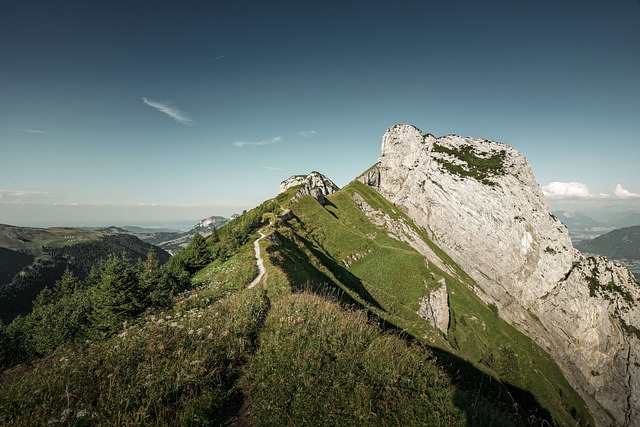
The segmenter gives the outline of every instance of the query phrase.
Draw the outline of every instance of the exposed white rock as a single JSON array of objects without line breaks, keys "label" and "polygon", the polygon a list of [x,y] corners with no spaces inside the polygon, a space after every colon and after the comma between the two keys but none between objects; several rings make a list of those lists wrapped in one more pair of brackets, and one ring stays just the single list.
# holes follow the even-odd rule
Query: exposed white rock
[{"label": "exposed white rock", "polygon": [[279,186],[278,191],[278,195],[293,187],[305,184],[307,177],[306,175],[295,175],[290,177],[283,181]]},{"label": "exposed white rock", "polygon": [[433,326],[441,331],[445,334],[447,334],[450,319],[449,316],[449,302],[446,283],[443,277],[440,282],[441,286],[430,292],[430,294],[422,299],[417,314]]},{"label": "exposed white rock", "polygon": [[305,195],[309,195],[316,199],[319,203],[324,204],[326,196],[339,190],[339,187],[328,178],[320,173],[313,171],[308,176],[296,175],[291,177],[281,183],[278,190],[278,194],[282,193],[293,187],[302,186],[300,190],[295,195],[292,200],[296,200]]},{"label": "exposed white rock", "polygon": [[582,395],[599,425],[610,425],[609,412],[618,425],[630,426],[640,417],[640,291],[629,270],[604,259],[586,258],[573,248],[566,227],[552,215],[525,157],[514,149],[502,143],[453,135],[437,138],[406,124],[390,127],[382,139],[382,154],[377,165],[361,176],[360,180],[372,186],[382,195],[401,208],[479,284],[478,294],[485,302],[497,304],[503,318],[528,335],[552,355],[573,387]]},{"label": "exposed white rock", "polygon": [[202,229],[215,227],[219,227],[225,224],[229,219],[219,216],[212,216],[207,218],[203,219],[197,224],[193,227],[196,229]]}]

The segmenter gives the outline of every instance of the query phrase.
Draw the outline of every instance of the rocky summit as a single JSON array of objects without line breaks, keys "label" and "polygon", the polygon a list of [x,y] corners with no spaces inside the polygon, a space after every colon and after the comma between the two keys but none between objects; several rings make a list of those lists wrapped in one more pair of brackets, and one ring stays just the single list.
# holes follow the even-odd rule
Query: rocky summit
[{"label": "rocky summit", "polygon": [[309,195],[318,201],[319,203],[324,204],[325,200],[325,196],[332,194],[340,189],[339,187],[328,178],[320,173],[314,171],[307,175],[295,175],[282,182],[279,187],[278,192],[280,194],[291,188],[300,186],[299,190],[293,198],[294,201],[305,195]]},{"label": "rocky summit", "polygon": [[[581,394],[599,425],[610,425],[612,416],[617,425],[632,426],[640,417],[640,289],[627,269],[604,258],[585,257],[573,247],[567,229],[552,213],[525,157],[512,147],[493,141],[450,135],[437,138],[409,125],[396,125],[388,129],[382,140],[382,152],[378,163],[359,178],[404,211],[477,282],[476,294],[488,304],[496,306],[501,317],[526,334],[552,355],[573,387]],[[423,309],[425,318],[433,318],[434,311],[426,300]]]}]

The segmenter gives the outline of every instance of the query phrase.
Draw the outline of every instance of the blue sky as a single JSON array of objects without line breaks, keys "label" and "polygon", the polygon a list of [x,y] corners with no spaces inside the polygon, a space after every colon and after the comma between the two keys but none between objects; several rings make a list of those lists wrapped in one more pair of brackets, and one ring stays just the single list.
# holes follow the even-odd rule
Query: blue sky
[{"label": "blue sky", "polygon": [[581,199],[606,203],[635,201],[640,193],[640,2],[636,0],[450,1],[322,1],[182,1],[2,1],[0,9],[0,223],[39,225],[124,221],[145,222],[195,219],[216,214],[227,215],[252,207],[275,194],[278,184],[288,176],[318,170],[343,186],[378,160],[382,133],[394,123],[409,123],[435,135],[455,134],[492,139],[510,144],[525,154],[550,200]]}]

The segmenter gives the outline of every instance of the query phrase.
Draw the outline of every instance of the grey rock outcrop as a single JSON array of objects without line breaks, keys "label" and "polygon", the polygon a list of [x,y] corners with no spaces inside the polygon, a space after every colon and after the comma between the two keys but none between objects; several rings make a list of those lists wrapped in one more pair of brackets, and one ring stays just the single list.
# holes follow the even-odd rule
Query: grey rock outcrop
[{"label": "grey rock outcrop", "polygon": [[447,289],[445,280],[443,277],[440,282],[441,286],[430,292],[430,294],[422,299],[417,314],[433,326],[445,334],[447,334],[450,319],[449,314],[449,303]]},{"label": "grey rock outcrop", "polygon": [[640,289],[628,270],[603,258],[587,258],[573,248],[566,227],[552,215],[525,157],[513,148],[501,143],[452,135],[437,138],[408,125],[397,125],[388,129],[382,140],[382,154],[377,164],[360,177],[361,181],[375,188],[379,193],[402,209],[479,284],[476,291],[481,299],[498,307],[503,318],[528,335],[551,354],[575,389],[581,394],[599,425],[608,425],[613,422],[627,427],[640,418]]},{"label": "grey rock outcrop", "polygon": [[281,183],[278,190],[278,194],[282,193],[293,187],[302,186],[300,189],[292,199],[295,200],[305,195],[309,195],[317,200],[321,204],[325,204],[325,196],[329,195],[339,190],[339,187],[328,178],[320,173],[314,171],[307,175],[296,175],[289,178]]}]

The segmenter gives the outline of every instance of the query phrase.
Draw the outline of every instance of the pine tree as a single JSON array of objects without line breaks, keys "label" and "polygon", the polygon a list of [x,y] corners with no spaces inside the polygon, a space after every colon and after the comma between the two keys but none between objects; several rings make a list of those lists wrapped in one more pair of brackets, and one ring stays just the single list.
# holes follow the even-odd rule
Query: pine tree
[{"label": "pine tree", "polygon": [[139,263],[138,273],[140,282],[140,286],[149,292],[156,288],[160,280],[161,276],[159,261],[153,249],[148,251],[146,260]]},{"label": "pine tree", "polygon": [[210,249],[205,239],[201,234],[196,232],[193,239],[190,243],[184,250],[182,256],[184,260],[186,267],[190,274],[193,274],[204,267],[211,262],[212,258]]},{"label": "pine tree", "polygon": [[70,295],[81,287],[81,283],[79,279],[75,276],[71,270],[67,267],[64,272],[60,280],[57,281],[54,288],[59,298],[66,295]]},{"label": "pine tree", "polygon": [[109,334],[118,330],[122,327],[124,321],[129,320],[142,313],[148,305],[148,294],[140,282],[137,270],[123,254],[119,257],[112,256],[103,263],[100,272],[100,280],[95,290],[94,302],[93,325],[94,332],[98,334]]},{"label": "pine tree", "polygon": [[158,307],[164,307],[169,306],[176,291],[176,287],[172,280],[160,266],[156,253],[151,249],[147,255],[147,259],[139,264],[139,275],[140,285],[149,295],[149,302],[151,306]]}]

